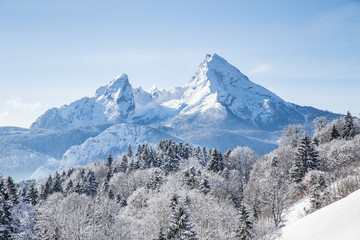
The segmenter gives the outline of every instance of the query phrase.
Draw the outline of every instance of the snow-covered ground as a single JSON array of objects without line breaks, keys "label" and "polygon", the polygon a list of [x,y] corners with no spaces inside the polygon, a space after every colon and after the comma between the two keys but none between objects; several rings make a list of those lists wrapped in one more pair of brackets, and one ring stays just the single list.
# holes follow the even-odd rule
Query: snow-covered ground
[{"label": "snow-covered ground", "polygon": [[296,221],[282,229],[283,234],[281,239],[286,240],[353,240],[360,239],[360,189],[346,197],[323,208],[311,214]]},{"label": "snow-covered ground", "polygon": [[284,224],[287,226],[293,223],[307,215],[307,212],[310,208],[310,199],[308,198],[304,198],[296,203],[286,211],[285,212],[283,215]]}]

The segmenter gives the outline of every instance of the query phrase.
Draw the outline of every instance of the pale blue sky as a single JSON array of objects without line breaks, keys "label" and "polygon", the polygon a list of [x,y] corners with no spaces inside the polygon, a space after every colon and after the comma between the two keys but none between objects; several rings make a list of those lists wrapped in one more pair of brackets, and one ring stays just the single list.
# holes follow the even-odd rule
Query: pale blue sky
[{"label": "pale blue sky", "polygon": [[343,113],[349,110],[355,115],[360,114],[360,1],[333,0],[307,1],[225,1],[198,0],[130,1],[114,1],[66,0],[58,1],[0,0],[0,126],[10,125],[27,127],[48,108],[61,106],[84,96],[92,96],[97,88],[111,81],[116,75],[127,73],[133,86],[147,89],[154,85],[168,89],[183,85],[189,80],[207,53],[216,53],[225,58],[253,81],[271,90],[285,100],[301,105],[310,105],[322,109]]}]

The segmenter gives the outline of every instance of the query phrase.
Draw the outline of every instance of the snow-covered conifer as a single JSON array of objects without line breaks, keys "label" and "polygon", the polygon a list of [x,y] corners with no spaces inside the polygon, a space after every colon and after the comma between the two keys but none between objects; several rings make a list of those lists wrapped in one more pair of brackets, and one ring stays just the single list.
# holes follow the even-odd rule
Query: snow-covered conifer
[{"label": "snow-covered conifer", "polygon": [[249,240],[253,239],[253,224],[251,220],[249,218],[249,214],[244,205],[242,205],[240,209],[239,218],[239,224],[237,230],[236,228],[236,233],[235,237],[236,239],[245,240]]}]

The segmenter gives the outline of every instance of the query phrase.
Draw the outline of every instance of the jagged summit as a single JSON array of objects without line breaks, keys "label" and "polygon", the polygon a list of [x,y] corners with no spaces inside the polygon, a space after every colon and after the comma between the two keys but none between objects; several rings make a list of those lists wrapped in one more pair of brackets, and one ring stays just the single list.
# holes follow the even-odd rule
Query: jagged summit
[{"label": "jagged summit", "polygon": [[68,105],[65,105],[60,108],[53,108],[47,111],[41,116],[31,125],[31,129],[43,128],[44,129],[61,129],[74,128],[82,126],[94,125],[110,123],[116,123],[125,122],[127,119],[133,112],[135,108],[135,102],[132,87],[129,82],[126,74],[124,74],[116,78],[107,85],[103,86],[96,90],[95,96],[90,98],[86,97],[76,101]]},{"label": "jagged summit", "polygon": [[114,93],[115,93],[120,89],[127,85],[129,85],[129,82],[127,74],[121,74],[113,79],[108,85],[102,86],[96,90],[96,92],[95,96],[99,97],[104,94],[107,95]]},{"label": "jagged summit", "polygon": [[153,88],[149,93],[139,88],[133,89],[126,74],[118,76],[107,85],[100,87],[93,98],[84,98],[63,107],[51,109],[34,122],[30,128],[62,129],[107,123],[127,123],[174,127],[183,129],[204,127],[209,128],[236,129],[240,128],[270,130],[278,130],[289,124],[303,124],[307,119],[296,105],[287,103],[275,94],[250,80],[235,67],[216,54],[207,55],[189,82],[182,88],[177,88],[173,91],[160,90]]}]

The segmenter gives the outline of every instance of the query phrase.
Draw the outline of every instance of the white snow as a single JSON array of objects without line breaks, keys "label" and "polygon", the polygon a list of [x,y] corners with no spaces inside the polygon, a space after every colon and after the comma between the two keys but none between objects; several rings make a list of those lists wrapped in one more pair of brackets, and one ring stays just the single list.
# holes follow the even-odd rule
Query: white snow
[{"label": "white snow", "polygon": [[346,197],[323,208],[287,226],[282,229],[283,234],[281,239],[288,240],[317,240],[321,239],[328,240],[353,240],[360,239],[360,189]]},{"label": "white snow", "polygon": [[283,218],[285,225],[289,225],[302,218],[307,215],[307,212],[310,208],[310,199],[308,198],[304,198],[296,203],[291,207],[283,214]]}]

